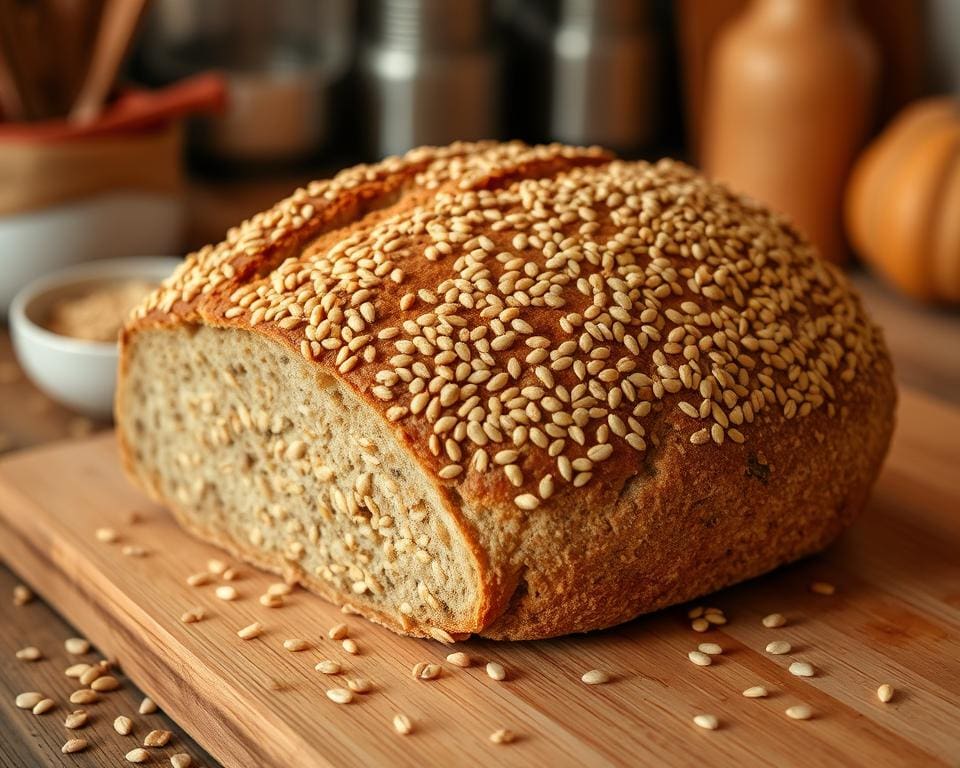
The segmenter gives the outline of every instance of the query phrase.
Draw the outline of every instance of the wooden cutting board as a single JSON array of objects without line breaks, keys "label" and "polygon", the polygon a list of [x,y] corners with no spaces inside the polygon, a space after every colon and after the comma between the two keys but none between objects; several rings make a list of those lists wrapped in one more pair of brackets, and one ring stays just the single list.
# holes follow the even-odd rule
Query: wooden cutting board
[{"label": "wooden cutting board", "polygon": [[[727,613],[729,624],[701,635],[691,631],[683,606],[605,632],[550,641],[508,644],[472,640],[457,647],[481,659],[502,661],[510,675],[503,683],[488,678],[481,666],[463,670],[443,662],[449,650],[437,643],[398,637],[298,590],[281,609],[266,609],[256,600],[275,579],[244,566],[237,602],[220,602],[210,586],[191,589],[183,580],[220,552],[181,533],[167,514],[146,501],[121,475],[111,435],[24,452],[0,462],[0,555],[105,652],[116,656],[127,673],[225,766],[466,765],[583,766],[680,764],[809,766],[846,765],[960,765],[960,412],[905,391],[894,445],[866,516],[826,554],[708,598]],[[373,680],[375,691],[346,706],[329,702],[324,693],[344,681],[313,670],[321,657],[341,660],[348,673]],[[694,666],[686,655],[704,641],[720,643],[726,651],[709,667]],[[361,654],[350,656],[324,632],[345,619]],[[415,682],[408,671],[419,661],[445,663],[441,679]],[[792,677],[786,667],[796,658],[814,663],[818,673],[811,679]],[[607,685],[585,686],[579,676],[593,667],[615,676]],[[798,702],[810,705],[816,714],[810,721],[789,720],[783,710]],[[413,719],[415,732],[405,738],[396,734],[390,723],[398,711]],[[193,605],[204,605],[209,617],[198,624],[181,624],[180,613]],[[256,619],[266,626],[263,636],[244,643],[235,632]],[[700,730],[690,720],[698,713],[713,713],[721,720],[718,731]],[[123,539],[116,545],[101,544],[93,533],[100,526],[116,527]],[[774,638],[792,642],[793,655],[769,656],[763,649]],[[764,629],[760,617],[778,610],[790,621],[781,629]],[[309,639],[316,648],[296,654],[282,649],[283,639]],[[518,734],[516,742],[497,746],[487,736],[505,726]],[[835,596],[812,594],[807,587],[815,579],[837,584]],[[874,691],[886,681],[898,690],[891,704],[880,704]],[[768,699],[744,699],[742,689],[763,684],[771,691]],[[123,556],[122,544],[137,544],[148,550],[144,557]]]}]

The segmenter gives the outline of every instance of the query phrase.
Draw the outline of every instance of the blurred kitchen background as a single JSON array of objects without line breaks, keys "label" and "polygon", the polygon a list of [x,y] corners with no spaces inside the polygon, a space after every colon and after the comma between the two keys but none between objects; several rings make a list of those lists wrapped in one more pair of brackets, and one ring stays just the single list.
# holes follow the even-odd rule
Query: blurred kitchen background
[{"label": "blurred kitchen background", "polygon": [[[848,266],[872,307],[879,307],[892,345],[901,344],[901,379],[928,377],[935,393],[960,402],[960,105],[960,0],[176,0],[0,0],[0,309],[30,280],[72,263],[103,257],[178,255],[222,237],[226,229],[312,179],[421,145],[484,138],[602,144],[629,158],[678,157],[786,213],[818,244],[825,258]],[[943,334],[948,349],[928,359],[912,352],[930,334]]]}]

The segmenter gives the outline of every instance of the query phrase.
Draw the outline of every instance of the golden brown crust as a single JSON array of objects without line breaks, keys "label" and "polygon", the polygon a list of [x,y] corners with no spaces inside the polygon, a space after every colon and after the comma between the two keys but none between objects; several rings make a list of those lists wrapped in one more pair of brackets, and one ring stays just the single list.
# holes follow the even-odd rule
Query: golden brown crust
[{"label": "golden brown crust", "polygon": [[[390,424],[392,431],[434,482],[481,564],[480,599],[473,622],[457,630],[507,638],[541,637],[602,627],[752,576],[825,546],[860,508],[889,443],[894,396],[890,366],[882,340],[841,274],[820,260],[783,220],[707,182],[679,163],[626,164],[594,149],[483,144],[424,150],[314,184],[232,232],[225,243],[195,254],[144,306],[123,333],[124,350],[141,328],[188,323],[249,329],[287,345],[347,385]],[[396,628],[393,616],[374,617]]]}]

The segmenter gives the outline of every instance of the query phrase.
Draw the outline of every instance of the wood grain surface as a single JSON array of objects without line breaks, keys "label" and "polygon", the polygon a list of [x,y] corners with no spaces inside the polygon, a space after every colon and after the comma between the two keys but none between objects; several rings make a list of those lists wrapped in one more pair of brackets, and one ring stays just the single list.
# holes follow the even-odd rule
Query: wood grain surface
[{"label": "wood grain surface", "polygon": [[[298,590],[282,608],[268,609],[256,599],[274,579],[243,566],[237,602],[219,601],[211,585],[191,589],[183,580],[220,552],[183,534],[166,513],[146,502],[121,476],[110,434],[14,455],[0,462],[0,555],[108,654],[223,765],[554,765],[768,764],[781,766],[874,765],[960,765],[960,473],[960,412],[908,391],[902,395],[896,441],[866,516],[826,554],[710,597],[731,621],[702,635],[691,630],[683,607],[644,617],[614,630],[551,641],[509,644],[473,640],[455,646],[479,659],[500,661],[509,669],[507,681],[495,682],[479,666],[463,670],[444,661],[450,650],[437,643],[401,638]],[[355,676],[370,678],[376,689],[348,705],[333,704],[324,693]],[[325,635],[327,628],[345,620],[361,652],[353,657]],[[709,668],[692,665],[686,654],[706,640],[726,649]],[[415,681],[409,669],[420,660],[444,665],[440,680]],[[592,667],[606,670],[614,677],[607,685],[585,686],[579,676]],[[343,662],[345,675],[330,678],[313,669],[323,657]],[[415,731],[405,738],[394,733],[390,721],[398,711],[411,717]],[[813,720],[790,721],[783,710],[801,702],[813,707]],[[818,673],[807,680],[786,671],[793,660],[811,661]],[[102,544],[93,534],[98,526],[114,526],[122,535],[117,545]],[[775,610],[786,614],[788,625],[779,629],[763,628],[760,617]],[[264,623],[264,635],[245,642],[235,632],[255,620]],[[180,613],[196,604],[207,610],[204,622],[181,624]],[[699,713],[717,715],[718,731],[700,730],[691,721]],[[768,655],[763,648],[774,638],[791,642],[792,654]],[[306,638],[314,647],[299,654],[283,650],[283,639]],[[810,593],[813,579],[830,581],[839,588],[833,597]],[[487,737],[500,727],[518,734],[512,744],[494,744]],[[898,692],[888,705],[878,701],[875,691],[880,683],[891,683]],[[768,699],[745,699],[740,692],[753,684],[770,688]],[[124,543],[145,547],[143,558],[122,555]]]},{"label": "wood grain surface", "polygon": [[[68,702],[69,694],[83,686],[63,674],[66,667],[80,662],[94,663],[105,657],[94,648],[84,655],[71,655],[64,649],[64,640],[78,635],[39,598],[21,607],[13,606],[10,596],[14,587],[21,582],[7,568],[0,568],[0,667],[4,671],[0,677],[0,768],[32,768],[40,766],[59,766],[77,768],[105,765],[122,766],[125,753],[141,745],[146,734],[153,729],[171,730],[174,735],[166,749],[152,750],[155,764],[179,753],[191,754],[194,768],[216,768],[217,764],[164,713],[140,715],[137,710],[145,695],[116,668],[110,672],[121,680],[120,689],[104,695],[102,701],[94,705],[75,705]],[[15,707],[15,696],[24,691],[38,691],[55,700],[56,708],[40,717]],[[75,730],[64,727],[65,715],[77,709],[85,709],[89,716],[87,727]],[[91,746],[82,753],[63,755],[60,749],[68,738],[85,738]],[[124,737],[113,730],[112,723],[118,715],[128,716],[136,723],[132,734]],[[31,645],[42,651],[43,659],[34,662],[14,661],[16,651]],[[18,738],[26,731],[29,738]]]}]

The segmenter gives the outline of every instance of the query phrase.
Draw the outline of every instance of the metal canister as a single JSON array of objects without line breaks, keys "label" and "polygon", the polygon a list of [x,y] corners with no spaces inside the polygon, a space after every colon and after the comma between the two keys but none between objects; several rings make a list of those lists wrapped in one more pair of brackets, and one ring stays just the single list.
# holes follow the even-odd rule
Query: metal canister
[{"label": "metal canister", "polygon": [[659,48],[651,28],[651,3],[646,0],[563,0],[551,45],[552,64],[549,133],[552,138],[572,144],[599,144],[629,153],[637,152],[652,142],[657,132],[659,65]]},{"label": "metal canister", "polygon": [[369,152],[378,156],[401,153],[415,146],[427,144],[439,145],[460,139],[496,138],[498,134],[498,61],[493,39],[492,3],[487,0],[459,0],[455,4],[444,0],[372,0],[363,19],[365,26],[361,51],[360,68],[365,97]]}]

